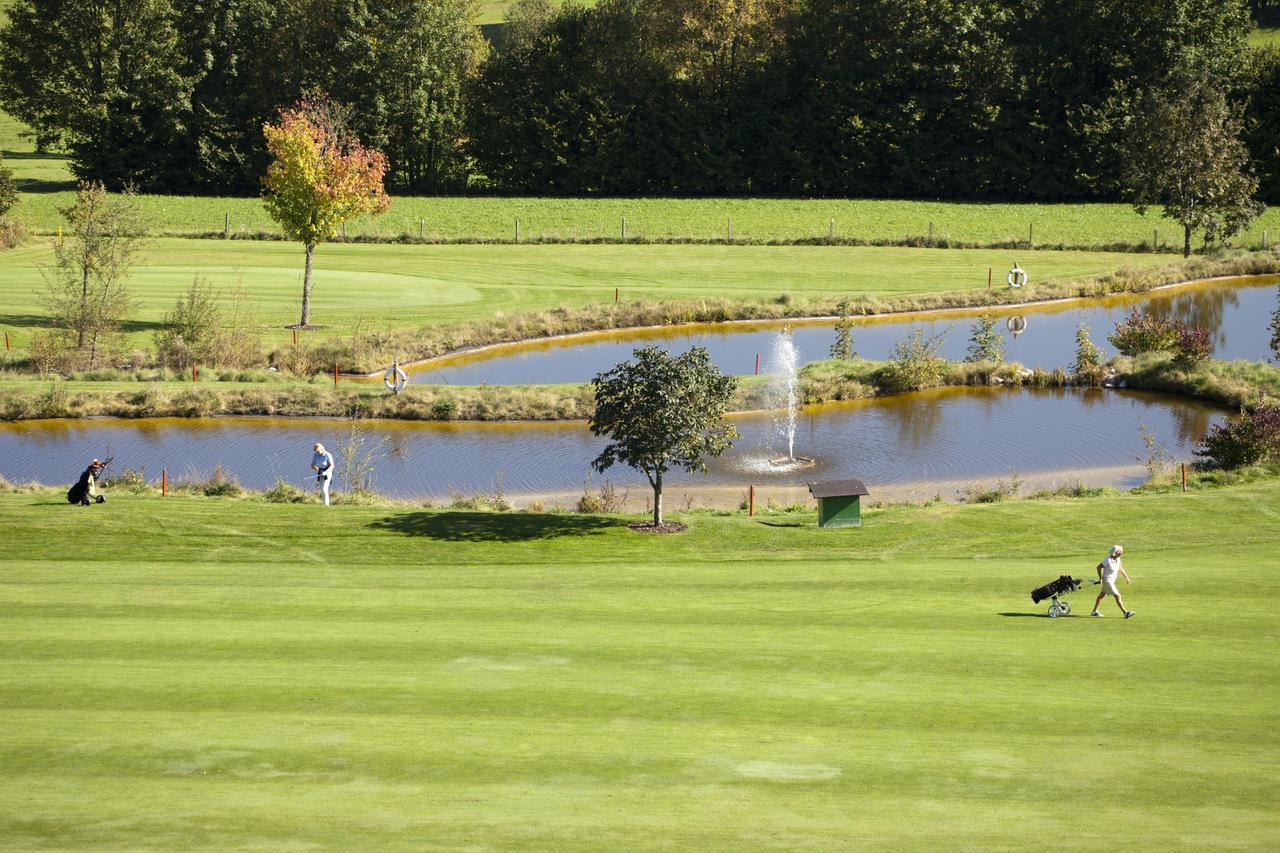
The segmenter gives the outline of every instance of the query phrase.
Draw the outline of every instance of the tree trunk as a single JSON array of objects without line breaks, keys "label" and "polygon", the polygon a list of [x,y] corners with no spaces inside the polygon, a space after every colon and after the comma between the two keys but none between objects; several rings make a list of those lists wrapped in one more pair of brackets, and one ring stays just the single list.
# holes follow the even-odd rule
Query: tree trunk
[{"label": "tree trunk", "polygon": [[654,506],[653,523],[655,527],[661,526],[663,522],[662,517],[662,474],[658,473],[654,481]]},{"label": "tree trunk", "polygon": [[85,342],[85,334],[88,321],[88,313],[89,267],[86,261],[82,266],[82,294],[79,315],[77,319],[78,337],[77,349],[83,349]]},{"label": "tree trunk", "polygon": [[1192,231],[1190,226],[1184,226],[1184,258],[1189,258],[1191,251],[1191,237]]},{"label": "tree trunk", "polygon": [[302,305],[300,325],[304,327],[309,326],[310,310],[310,299],[312,284],[312,263],[315,246],[308,243],[305,247],[305,261]]}]

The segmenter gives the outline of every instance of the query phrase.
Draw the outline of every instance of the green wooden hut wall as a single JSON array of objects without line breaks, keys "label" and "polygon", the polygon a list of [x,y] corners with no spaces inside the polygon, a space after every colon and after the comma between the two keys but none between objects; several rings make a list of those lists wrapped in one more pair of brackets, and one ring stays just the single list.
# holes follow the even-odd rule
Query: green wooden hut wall
[{"label": "green wooden hut wall", "polygon": [[826,528],[855,527],[861,525],[860,510],[860,495],[845,495],[819,498],[819,526]]}]

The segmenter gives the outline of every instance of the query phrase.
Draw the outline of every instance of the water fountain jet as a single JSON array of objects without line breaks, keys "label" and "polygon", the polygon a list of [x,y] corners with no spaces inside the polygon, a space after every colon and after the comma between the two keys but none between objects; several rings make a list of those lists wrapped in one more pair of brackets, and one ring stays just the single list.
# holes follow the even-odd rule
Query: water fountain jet
[{"label": "water fountain jet", "polygon": [[798,373],[800,356],[792,338],[791,329],[787,325],[776,337],[771,357],[771,365],[775,376],[773,387],[779,413],[775,420],[775,430],[780,438],[785,439],[787,456],[769,460],[769,464],[776,470],[793,470],[814,465],[815,459],[796,455],[794,445],[797,417],[800,408]]}]

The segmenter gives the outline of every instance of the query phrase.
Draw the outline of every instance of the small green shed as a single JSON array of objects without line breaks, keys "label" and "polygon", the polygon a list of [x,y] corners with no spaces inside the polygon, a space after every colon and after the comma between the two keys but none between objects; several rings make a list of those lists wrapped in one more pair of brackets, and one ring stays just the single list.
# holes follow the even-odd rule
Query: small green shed
[{"label": "small green shed", "polygon": [[860,510],[860,497],[870,495],[862,481],[854,479],[815,482],[807,484],[811,493],[818,501],[819,515],[819,527],[827,528],[856,527],[861,525]]}]

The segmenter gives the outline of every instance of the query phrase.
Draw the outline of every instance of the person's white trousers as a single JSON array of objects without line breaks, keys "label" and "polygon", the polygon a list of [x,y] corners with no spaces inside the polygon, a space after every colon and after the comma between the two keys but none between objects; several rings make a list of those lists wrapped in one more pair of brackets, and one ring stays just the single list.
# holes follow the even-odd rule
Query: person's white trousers
[{"label": "person's white trousers", "polygon": [[326,476],[321,478],[320,477],[323,502],[325,506],[330,506],[330,487],[331,477]]}]

